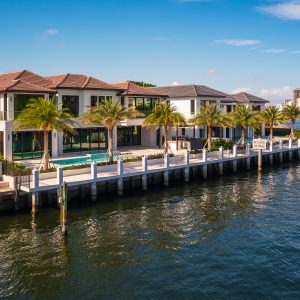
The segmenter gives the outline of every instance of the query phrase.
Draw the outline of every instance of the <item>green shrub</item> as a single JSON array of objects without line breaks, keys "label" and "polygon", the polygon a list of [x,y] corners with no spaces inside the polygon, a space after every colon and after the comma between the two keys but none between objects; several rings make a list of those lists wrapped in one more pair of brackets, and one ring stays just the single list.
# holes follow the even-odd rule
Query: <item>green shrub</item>
[{"label": "green shrub", "polygon": [[214,139],[212,140],[212,144],[211,151],[218,151],[220,147],[223,147],[224,150],[228,150],[232,148],[233,144],[231,141],[228,141],[220,138],[218,139]]}]

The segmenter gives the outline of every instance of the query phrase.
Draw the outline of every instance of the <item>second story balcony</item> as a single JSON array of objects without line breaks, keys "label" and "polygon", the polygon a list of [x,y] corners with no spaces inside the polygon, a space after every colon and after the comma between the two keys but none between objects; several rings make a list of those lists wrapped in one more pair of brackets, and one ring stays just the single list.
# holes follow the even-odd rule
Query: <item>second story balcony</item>
[{"label": "second story balcony", "polygon": [[160,103],[160,99],[158,98],[149,98],[135,97],[137,98],[132,97],[128,99],[128,107],[134,107],[140,112],[144,114],[144,117],[148,116],[152,111],[156,104]]}]

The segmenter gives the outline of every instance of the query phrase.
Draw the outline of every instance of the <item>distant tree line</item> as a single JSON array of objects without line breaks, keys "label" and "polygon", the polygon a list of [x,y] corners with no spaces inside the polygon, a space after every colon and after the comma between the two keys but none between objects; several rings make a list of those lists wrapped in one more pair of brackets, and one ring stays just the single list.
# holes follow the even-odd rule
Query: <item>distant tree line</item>
[{"label": "distant tree line", "polygon": [[128,82],[131,82],[138,85],[142,87],[156,87],[156,85],[149,83],[148,83],[141,81],[128,80]]}]

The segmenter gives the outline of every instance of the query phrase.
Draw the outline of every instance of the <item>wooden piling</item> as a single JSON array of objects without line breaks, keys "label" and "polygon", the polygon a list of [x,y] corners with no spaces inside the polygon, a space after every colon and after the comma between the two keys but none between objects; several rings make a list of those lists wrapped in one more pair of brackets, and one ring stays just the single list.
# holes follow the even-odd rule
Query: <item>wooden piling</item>
[{"label": "wooden piling", "polygon": [[67,188],[67,184],[65,181],[62,186],[62,200],[60,208],[60,217],[61,229],[63,234],[67,234],[67,207],[68,197]]}]

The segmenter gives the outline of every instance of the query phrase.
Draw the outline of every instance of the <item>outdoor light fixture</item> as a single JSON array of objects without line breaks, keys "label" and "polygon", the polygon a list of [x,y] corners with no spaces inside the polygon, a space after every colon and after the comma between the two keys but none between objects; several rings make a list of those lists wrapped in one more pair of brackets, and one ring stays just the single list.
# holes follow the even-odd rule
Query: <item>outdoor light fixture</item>
[{"label": "outdoor light fixture", "polygon": [[7,140],[10,141],[10,134],[7,135]]}]

